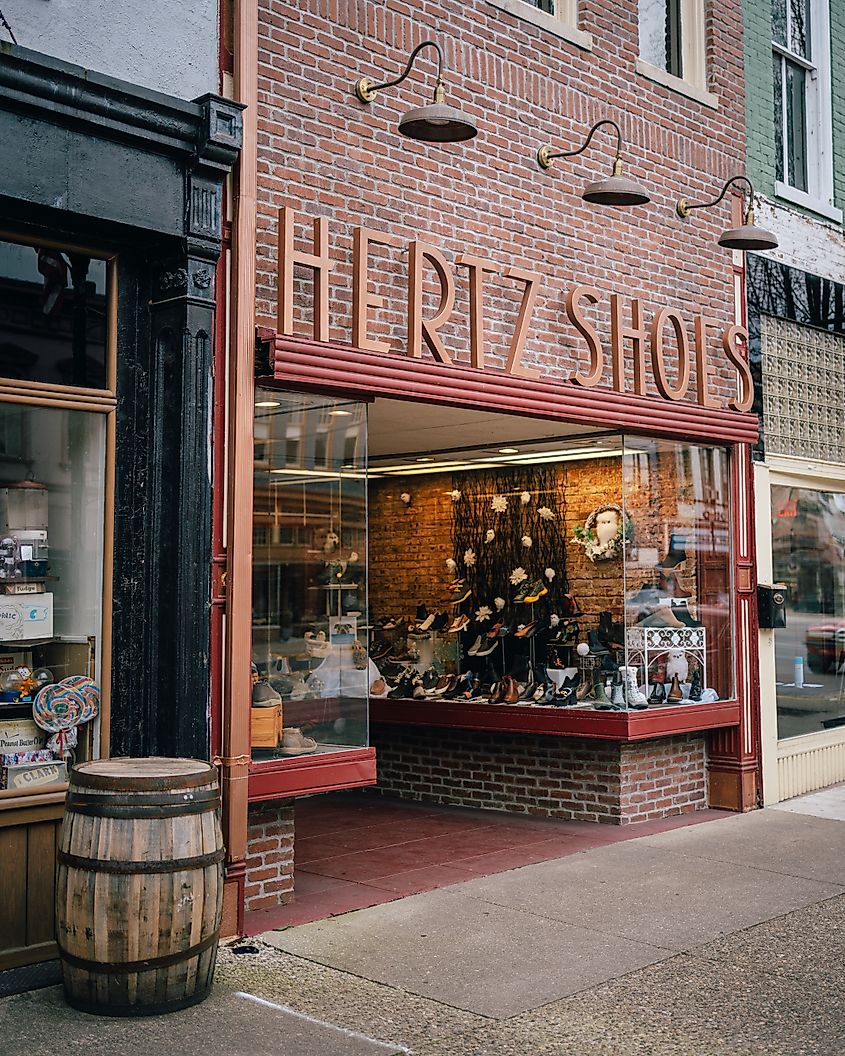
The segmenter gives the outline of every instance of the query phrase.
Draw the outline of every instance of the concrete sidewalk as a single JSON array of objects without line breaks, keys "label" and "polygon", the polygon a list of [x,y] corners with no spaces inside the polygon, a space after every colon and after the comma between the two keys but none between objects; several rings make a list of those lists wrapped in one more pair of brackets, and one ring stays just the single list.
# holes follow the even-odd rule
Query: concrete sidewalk
[{"label": "concrete sidewalk", "polygon": [[6,1056],[64,1053],[207,1053],[209,1046],[252,1056],[350,1056],[412,1052],[418,1056],[733,1056],[741,1054],[842,1056],[845,1051],[845,788],[767,810],[650,836],[491,876],[243,942],[221,951],[215,995],[202,1006],[166,1017],[129,1021],[98,1019],[67,1010],[56,987],[0,1001],[0,1051]]}]

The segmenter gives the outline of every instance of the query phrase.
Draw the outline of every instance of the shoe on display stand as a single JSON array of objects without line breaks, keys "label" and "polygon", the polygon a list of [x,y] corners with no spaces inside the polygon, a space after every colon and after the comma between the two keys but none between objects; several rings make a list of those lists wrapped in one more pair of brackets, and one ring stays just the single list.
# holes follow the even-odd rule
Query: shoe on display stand
[{"label": "shoe on display stand", "polygon": [[280,753],[287,756],[293,756],[313,753],[318,747],[316,740],[303,735],[301,728],[283,728],[281,747],[279,749]]},{"label": "shoe on display stand", "polygon": [[499,644],[499,640],[498,638],[491,642],[489,640],[479,649],[475,655],[479,657],[487,657],[495,651]]},{"label": "shoe on display stand", "polygon": [[700,668],[696,666],[692,674],[688,695],[689,701],[698,702],[701,700],[703,693]]},{"label": "shoe on display stand", "polygon": [[593,655],[605,655],[609,653],[609,649],[601,640],[596,630],[592,630],[588,632],[588,638],[589,652]]},{"label": "shoe on display stand", "polygon": [[648,703],[652,705],[662,704],[666,698],[666,691],[663,681],[655,681],[652,685],[652,690],[648,698]]},{"label": "shoe on display stand", "polygon": [[610,703],[620,707],[624,707],[626,702],[623,690],[622,676],[618,668],[612,679],[611,684]]},{"label": "shoe on display stand", "polygon": [[680,702],[683,698],[683,692],[681,688],[679,677],[676,673],[672,677],[671,685],[667,694],[667,700],[671,702]]},{"label": "shoe on display stand", "polygon": [[674,568],[686,561],[687,557],[685,550],[685,538],[672,533],[670,537],[670,542],[666,557],[655,567],[661,570],[669,570]]},{"label": "shoe on display stand", "polygon": [[567,618],[575,618],[583,616],[584,614],[575,596],[571,594],[564,594],[561,605],[563,616]]},{"label": "shoe on display stand", "polygon": [[644,694],[640,691],[637,679],[637,668],[633,666],[621,666],[619,670],[622,680],[624,696],[629,707],[639,710],[644,709],[648,707],[648,702]]},{"label": "shoe on display stand", "polygon": [[666,605],[652,612],[643,618],[638,620],[638,626],[651,627],[679,627],[686,626],[677,617],[673,612],[671,608]]},{"label": "shoe on display stand", "polygon": [[671,601],[671,613],[679,622],[682,625],[693,628],[700,628],[703,624],[699,621],[694,619],[688,608],[688,604],[686,600],[681,600],[677,602]]},{"label": "shoe on display stand", "polygon": [[448,600],[449,604],[455,605],[460,604],[467,600],[471,594],[471,588],[467,586],[463,581],[455,585]]},{"label": "shoe on display stand", "polygon": [[548,594],[548,589],[542,581],[538,579],[532,582],[529,589],[523,598],[523,603],[530,604],[536,603],[542,597]]}]

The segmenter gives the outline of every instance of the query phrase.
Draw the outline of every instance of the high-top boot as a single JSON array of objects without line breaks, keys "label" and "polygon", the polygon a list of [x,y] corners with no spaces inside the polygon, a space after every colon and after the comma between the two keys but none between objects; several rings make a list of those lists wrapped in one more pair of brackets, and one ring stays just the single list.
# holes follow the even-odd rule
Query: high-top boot
[{"label": "high-top boot", "polygon": [[625,707],[625,696],[623,690],[623,683],[621,674],[619,668],[614,675],[611,684],[611,688],[610,703],[621,708]]},{"label": "high-top boot", "polygon": [[679,675],[673,674],[670,688],[667,694],[667,700],[671,702],[680,702],[683,698],[683,692],[680,685]]},{"label": "high-top boot", "polygon": [[688,696],[691,701],[700,701],[702,696],[703,691],[700,668],[696,667],[692,674],[691,679],[689,692]]},{"label": "high-top boot", "polygon": [[611,702],[607,695],[603,678],[599,678],[593,683],[592,692],[592,699],[598,704],[609,705]]},{"label": "high-top boot", "polygon": [[597,632],[599,640],[609,647],[614,637],[614,631],[612,613],[608,611],[604,611],[599,613],[599,623]]},{"label": "high-top boot", "polygon": [[637,671],[636,667],[630,666],[623,666],[619,668],[624,688],[625,698],[629,707],[637,709],[641,709],[647,707],[648,703],[644,694],[640,691],[637,680]]}]

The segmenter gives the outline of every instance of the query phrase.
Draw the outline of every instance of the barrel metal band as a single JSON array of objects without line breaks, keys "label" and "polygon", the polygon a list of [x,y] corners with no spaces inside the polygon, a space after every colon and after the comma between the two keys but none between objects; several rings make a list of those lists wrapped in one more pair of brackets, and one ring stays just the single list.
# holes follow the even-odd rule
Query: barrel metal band
[{"label": "barrel metal band", "polygon": [[141,960],[125,962],[106,962],[82,958],[70,953],[59,943],[60,958],[69,965],[96,973],[133,973],[167,967],[184,962],[202,953],[218,942],[218,932],[216,931],[197,944],[177,953]]},{"label": "barrel metal band", "polygon": [[95,795],[70,789],[68,795],[70,801],[84,805],[102,805],[124,807],[136,807],[168,806],[202,802],[200,803],[217,802],[221,796],[217,788],[194,792],[175,790],[168,794],[147,794],[143,793],[124,795]]},{"label": "barrel metal band", "polygon": [[164,861],[129,861],[92,859],[71,854],[61,849],[57,850],[57,861],[66,866],[90,872],[128,875],[143,874],[161,874],[205,868],[223,862],[226,851],[222,848],[204,855]]},{"label": "barrel metal band", "polygon": [[164,802],[150,802],[143,799],[132,798],[128,802],[105,796],[81,796],[73,792],[69,793],[66,800],[66,812],[89,816],[119,819],[160,819],[199,814],[219,810],[220,806],[220,798],[217,790],[203,793],[196,793],[189,798],[181,797],[154,797]]}]

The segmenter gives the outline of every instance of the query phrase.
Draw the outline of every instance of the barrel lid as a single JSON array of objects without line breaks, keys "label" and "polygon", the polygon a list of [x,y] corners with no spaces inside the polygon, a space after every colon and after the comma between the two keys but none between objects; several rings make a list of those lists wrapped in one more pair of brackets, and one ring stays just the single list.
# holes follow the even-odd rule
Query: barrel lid
[{"label": "barrel lid", "polygon": [[162,790],[172,788],[178,789],[198,786],[216,780],[217,772],[213,764],[201,760],[185,758],[150,757],[146,758],[116,757],[83,763],[72,768],[71,785],[93,788],[114,789]]}]

